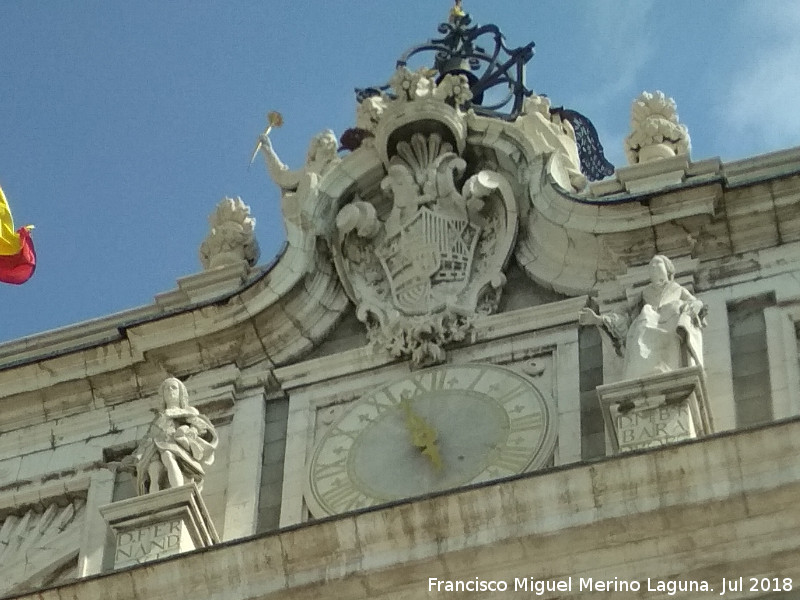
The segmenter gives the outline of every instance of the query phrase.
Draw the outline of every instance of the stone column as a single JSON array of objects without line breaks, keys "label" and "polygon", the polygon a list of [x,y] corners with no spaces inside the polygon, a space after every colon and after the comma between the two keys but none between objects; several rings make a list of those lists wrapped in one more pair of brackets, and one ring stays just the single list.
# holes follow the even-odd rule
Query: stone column
[{"label": "stone column", "polygon": [[226,541],[256,534],[261,478],[265,429],[265,404],[263,392],[236,402],[230,438],[228,481],[226,491],[226,506],[223,536]]},{"label": "stone column", "polygon": [[78,561],[78,575],[82,577],[97,574],[110,567],[110,562],[104,564],[104,553],[108,540],[108,528],[99,513],[100,508],[112,500],[116,474],[109,470],[97,470],[91,477],[87,497],[86,523],[81,535],[81,550]]}]

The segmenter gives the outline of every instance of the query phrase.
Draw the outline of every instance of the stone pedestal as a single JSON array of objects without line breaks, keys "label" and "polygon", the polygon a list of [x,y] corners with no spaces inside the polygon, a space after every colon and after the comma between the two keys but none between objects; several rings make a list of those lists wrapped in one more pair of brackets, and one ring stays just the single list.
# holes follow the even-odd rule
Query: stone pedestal
[{"label": "stone pedestal", "polygon": [[195,483],[121,501],[100,507],[100,512],[115,534],[114,569],[136,565],[218,543],[219,539]]},{"label": "stone pedestal", "polygon": [[167,310],[172,308],[184,306],[188,303],[193,303],[207,301],[233,292],[240,288],[247,278],[251,266],[243,260],[234,264],[230,264],[183,277],[177,280],[178,288],[173,290],[156,295],[155,301],[158,306]]},{"label": "stone pedestal", "polygon": [[600,400],[607,432],[613,454],[664,445],[707,435],[713,431],[713,425],[707,406],[703,371],[698,367],[688,367],[633,380],[598,386],[597,391]]}]

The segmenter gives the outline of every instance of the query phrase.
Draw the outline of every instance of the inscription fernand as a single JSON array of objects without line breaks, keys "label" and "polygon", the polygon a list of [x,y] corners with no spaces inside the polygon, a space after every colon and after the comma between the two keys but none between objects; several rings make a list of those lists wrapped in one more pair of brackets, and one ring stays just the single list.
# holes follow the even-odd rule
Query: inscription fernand
[{"label": "inscription fernand", "polygon": [[187,549],[181,547],[183,525],[180,520],[169,522],[159,523],[138,529],[121,532],[117,534],[117,544],[115,556],[115,563],[117,567],[130,564],[138,564],[173,555]]}]

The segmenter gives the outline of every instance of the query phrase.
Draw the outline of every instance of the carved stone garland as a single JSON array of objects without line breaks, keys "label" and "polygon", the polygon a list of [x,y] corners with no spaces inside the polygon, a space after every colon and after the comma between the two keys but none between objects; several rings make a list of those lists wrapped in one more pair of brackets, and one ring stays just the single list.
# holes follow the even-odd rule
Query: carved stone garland
[{"label": "carved stone garland", "polygon": [[510,184],[495,171],[482,170],[464,180],[468,165],[438,133],[423,134],[418,132],[397,144],[395,153],[388,161],[380,189],[392,200],[390,209],[383,203],[366,201],[356,196],[338,211],[334,252],[337,268],[357,308],[358,318],[365,323],[371,340],[397,357],[408,357],[417,365],[441,362],[445,357],[444,345],[465,339],[469,335],[475,315],[492,313],[497,309],[504,280],[503,269],[513,248],[517,225],[517,210]]}]

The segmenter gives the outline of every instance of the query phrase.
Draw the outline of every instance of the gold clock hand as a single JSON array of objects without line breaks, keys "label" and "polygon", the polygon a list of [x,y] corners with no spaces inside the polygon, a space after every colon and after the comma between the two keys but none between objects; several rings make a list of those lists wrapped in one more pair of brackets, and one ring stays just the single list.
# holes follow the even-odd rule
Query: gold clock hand
[{"label": "gold clock hand", "polygon": [[432,442],[424,448],[422,450],[422,454],[428,456],[436,470],[439,471],[443,468],[443,464],[441,456],[439,452],[438,446],[436,444],[436,439],[434,438]]},{"label": "gold clock hand", "polygon": [[414,446],[420,449],[421,453],[429,458],[436,470],[441,470],[443,465],[440,453],[436,443],[438,434],[434,428],[423,418],[415,413],[411,407],[409,397],[403,397],[400,403],[405,413],[406,425],[411,437],[412,442]]}]

